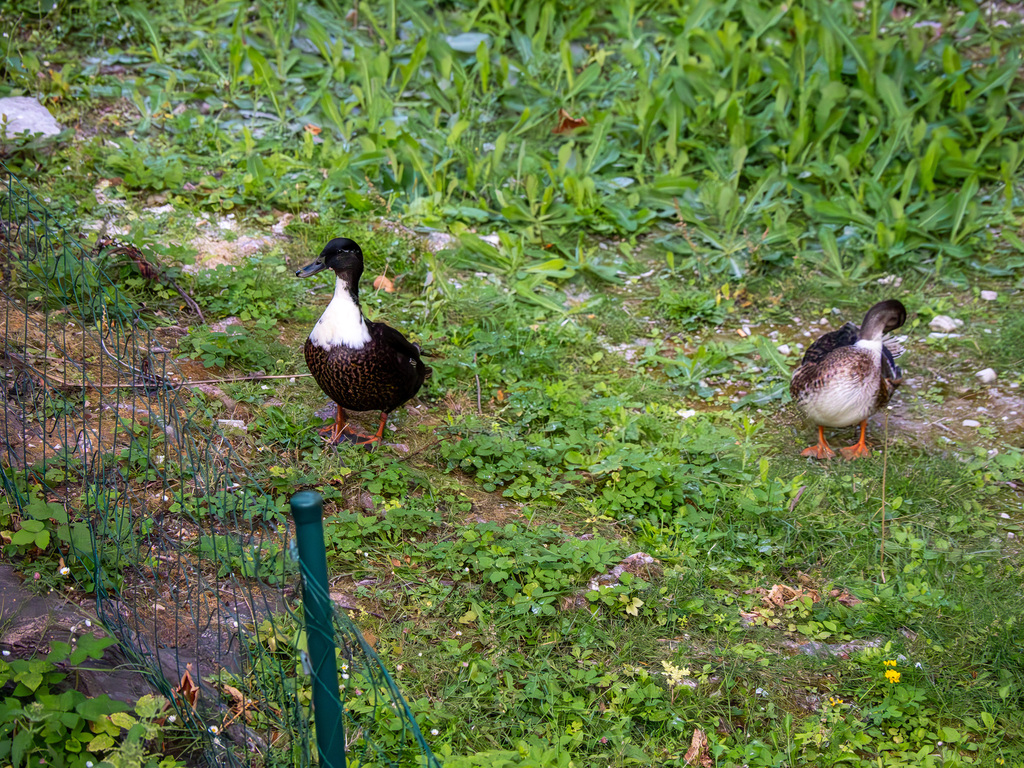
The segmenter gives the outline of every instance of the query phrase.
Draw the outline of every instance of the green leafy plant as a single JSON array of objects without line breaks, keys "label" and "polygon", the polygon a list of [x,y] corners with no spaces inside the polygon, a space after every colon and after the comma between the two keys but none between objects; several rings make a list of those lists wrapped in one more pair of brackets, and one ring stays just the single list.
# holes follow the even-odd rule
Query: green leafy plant
[{"label": "green leafy plant", "polygon": [[165,700],[159,697],[145,696],[136,704],[136,716],[128,715],[129,706],[106,695],[90,698],[66,685],[68,675],[57,667],[62,664],[80,665],[89,658],[98,659],[114,641],[110,638],[97,638],[87,632],[74,638],[73,643],[54,642],[46,658],[0,660],[0,690],[7,692],[0,706],[0,758],[17,765],[43,763],[61,768],[84,768],[104,760],[116,765],[128,765],[124,761],[129,754],[138,761],[130,764],[166,768],[185,764],[151,750],[146,745],[159,737]]},{"label": "green leafy plant", "polygon": [[207,367],[234,367],[250,371],[257,370],[272,371],[277,369],[285,350],[274,338],[275,321],[269,317],[256,321],[252,330],[240,325],[230,325],[223,331],[212,331],[207,326],[196,329],[183,339],[180,348],[183,354],[196,356]]},{"label": "green leafy plant", "polygon": [[[312,317],[304,298],[308,285],[296,279],[281,257],[276,255],[254,256],[237,265],[219,264],[211,269],[199,271],[193,279],[192,289],[194,298],[199,302],[210,317],[235,316],[244,321],[257,320],[257,327],[267,328],[280,318],[305,319]],[[260,326],[259,321],[269,325]]]}]

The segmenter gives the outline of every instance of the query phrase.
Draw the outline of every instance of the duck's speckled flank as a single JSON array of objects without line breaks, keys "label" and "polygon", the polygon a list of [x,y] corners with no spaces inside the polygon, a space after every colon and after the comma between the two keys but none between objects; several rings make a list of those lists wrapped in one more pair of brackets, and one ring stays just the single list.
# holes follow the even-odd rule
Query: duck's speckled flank
[{"label": "duck's speckled flank", "polygon": [[325,394],[345,409],[360,411],[381,411],[389,413],[416,395],[430,371],[417,354],[412,355],[389,344],[388,332],[399,333],[379,323],[368,323],[370,341],[359,349],[339,345],[327,350],[307,338],[304,350],[307,365],[314,378]]}]

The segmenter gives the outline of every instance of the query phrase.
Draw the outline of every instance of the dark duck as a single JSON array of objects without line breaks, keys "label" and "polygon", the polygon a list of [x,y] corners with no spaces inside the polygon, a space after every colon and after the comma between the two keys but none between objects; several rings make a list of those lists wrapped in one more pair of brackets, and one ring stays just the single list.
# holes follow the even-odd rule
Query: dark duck
[{"label": "dark duck", "polygon": [[[348,238],[335,238],[327,244],[314,262],[296,272],[296,277],[308,277],[327,269],[335,271],[336,285],[333,298],[317,322],[305,343],[304,354],[309,370],[320,387],[338,406],[335,424],[323,431],[331,443],[347,441],[362,445],[380,443],[388,414],[415,396],[432,370],[423,363],[419,346],[410,342],[398,331],[385,324],[366,320],[361,311],[358,296],[358,283],[363,271],[363,254],[358,244]],[[346,409],[357,411],[381,411],[379,426],[375,435],[362,434],[347,423]]]},{"label": "dark duck", "polygon": [[902,373],[894,359],[903,351],[897,346],[887,346],[883,340],[885,334],[902,326],[906,319],[905,306],[897,300],[888,300],[877,303],[869,309],[860,327],[851,323],[821,336],[807,350],[791,381],[790,392],[799,409],[818,429],[818,443],[802,451],[802,455],[827,460],[836,455],[825,439],[824,427],[837,428],[860,424],[860,436],[857,444],[839,449],[839,454],[848,459],[870,456],[871,452],[865,441],[867,418],[887,404],[892,394],[902,381]]}]

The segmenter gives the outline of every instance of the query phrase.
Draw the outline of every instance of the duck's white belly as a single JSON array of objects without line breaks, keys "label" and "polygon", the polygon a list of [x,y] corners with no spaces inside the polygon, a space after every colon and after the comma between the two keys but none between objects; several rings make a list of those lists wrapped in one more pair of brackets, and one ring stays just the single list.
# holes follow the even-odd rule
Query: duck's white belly
[{"label": "duck's white belly", "polygon": [[863,382],[851,382],[847,380],[833,380],[805,396],[799,404],[808,419],[816,424],[827,427],[844,427],[857,424],[866,419],[875,411],[877,400],[877,389],[872,387],[865,387]]},{"label": "duck's white belly", "polygon": [[834,351],[819,365],[798,398],[798,406],[813,423],[826,427],[844,427],[857,424],[866,419],[877,409],[881,383],[882,340],[862,340],[857,341],[852,347],[845,347]]}]

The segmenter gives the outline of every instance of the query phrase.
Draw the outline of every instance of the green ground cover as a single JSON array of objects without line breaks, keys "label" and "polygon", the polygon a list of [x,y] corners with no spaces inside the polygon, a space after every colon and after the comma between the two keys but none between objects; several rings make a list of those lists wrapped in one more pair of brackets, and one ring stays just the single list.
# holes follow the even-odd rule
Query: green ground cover
[{"label": "green ground cover", "polygon": [[[690,763],[723,766],[1024,766],[1024,653],[1021,536],[1024,466],[1023,184],[1024,130],[1020,12],[997,4],[768,2],[578,3],[550,0],[358,3],[238,2],[116,5],[12,2],[2,13],[2,95],[38,95],[68,129],[55,144],[9,138],[4,162],[89,243],[111,233],[138,246],[203,309],[204,324],[177,292],[111,256],[104,263],[159,326],[192,330],[172,343],[188,375],[226,378],[258,370],[284,378],[221,385],[232,404],[197,392],[209,419],[244,419],[248,430],[229,437],[269,489],[283,498],[300,487],[323,492],[333,585],[364,609],[356,619],[394,673],[435,751],[449,766],[685,766],[692,739],[707,738]],[[359,241],[368,257],[363,311],[398,328],[429,350],[434,374],[416,404],[392,416],[394,446],[371,452],[325,446],[316,431],[325,399],[305,371],[300,345],[334,286],[290,277],[333,236]],[[871,421],[874,457],[853,463],[813,463],[798,456],[813,434],[788,402],[788,375],[811,338],[892,296],[908,306],[906,382],[890,410]],[[14,533],[7,555],[58,558],[43,519]],[[639,551],[644,553],[603,589],[591,581]],[[928,324],[942,314],[964,322],[956,333],[933,336]],[[394,294],[369,288],[379,273],[394,280]],[[984,385],[974,374],[988,367],[998,378]]]}]

